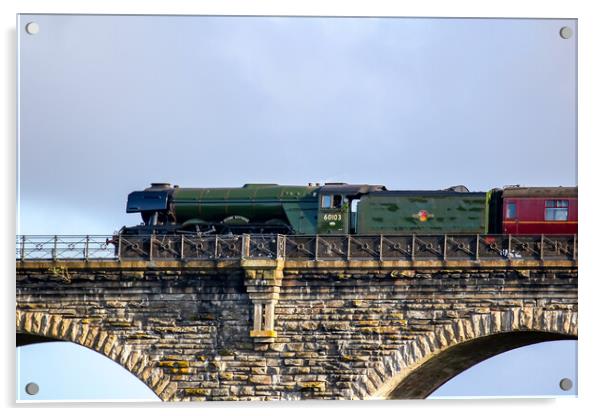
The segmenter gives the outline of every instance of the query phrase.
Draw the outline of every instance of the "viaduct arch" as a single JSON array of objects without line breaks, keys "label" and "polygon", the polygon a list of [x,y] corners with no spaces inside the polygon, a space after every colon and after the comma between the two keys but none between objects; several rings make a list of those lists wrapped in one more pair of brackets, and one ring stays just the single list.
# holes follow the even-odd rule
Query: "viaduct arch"
[{"label": "viaduct arch", "polygon": [[118,336],[112,335],[96,325],[92,325],[84,320],[69,319],[58,315],[36,312],[23,312],[17,311],[16,320],[16,347],[38,343],[58,341],[72,342],[92,350],[110,359],[120,365],[143,382],[164,401],[169,400],[175,390],[175,386],[163,372],[160,368],[156,368],[147,356],[121,340]]},{"label": "viaduct arch", "polygon": [[467,369],[491,357],[516,348],[547,341],[577,339],[577,313],[569,312],[551,313],[536,309],[520,309],[516,308],[501,312],[496,312],[486,315],[477,315],[469,320],[460,320],[451,325],[447,325],[421,337],[407,347],[387,359],[384,365],[392,369],[391,376],[382,381],[376,392],[370,397],[389,399],[405,399],[426,398],[446,382]]}]

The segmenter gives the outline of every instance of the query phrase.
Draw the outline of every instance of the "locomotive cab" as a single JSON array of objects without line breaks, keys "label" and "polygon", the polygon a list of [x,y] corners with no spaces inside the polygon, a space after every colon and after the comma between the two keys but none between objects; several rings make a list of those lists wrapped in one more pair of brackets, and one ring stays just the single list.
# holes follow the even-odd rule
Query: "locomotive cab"
[{"label": "locomotive cab", "polygon": [[323,234],[345,234],[349,233],[349,204],[346,200],[344,195],[340,193],[325,192],[320,194],[319,202],[318,225],[318,233]]},{"label": "locomotive cab", "polygon": [[369,192],[376,192],[386,190],[385,186],[379,185],[349,185],[345,183],[327,183],[320,189],[318,203],[318,209],[317,228],[318,234],[343,234],[356,233],[357,223],[357,207],[361,196]]}]

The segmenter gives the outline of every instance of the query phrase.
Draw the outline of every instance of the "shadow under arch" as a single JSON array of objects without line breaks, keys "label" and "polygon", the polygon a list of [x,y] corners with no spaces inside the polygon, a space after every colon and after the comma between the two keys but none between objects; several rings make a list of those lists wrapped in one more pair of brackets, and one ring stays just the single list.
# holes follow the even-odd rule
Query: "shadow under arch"
[{"label": "shadow under arch", "polygon": [[64,342],[64,340],[42,336],[25,333],[21,332],[16,332],[16,347],[20,347],[34,344],[50,342]]},{"label": "shadow under arch", "polygon": [[489,358],[508,351],[525,346],[548,341],[567,340],[576,340],[577,336],[559,333],[527,330],[523,331],[502,332],[465,341],[454,345],[433,356],[402,379],[396,387],[391,390],[385,399],[424,399],[452,378],[471,367]]}]

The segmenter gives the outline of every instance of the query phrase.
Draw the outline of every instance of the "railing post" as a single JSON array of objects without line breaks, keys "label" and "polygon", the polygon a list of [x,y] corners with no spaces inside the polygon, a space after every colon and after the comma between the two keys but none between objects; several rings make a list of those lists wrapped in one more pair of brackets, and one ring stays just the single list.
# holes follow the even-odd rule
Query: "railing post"
[{"label": "railing post", "polygon": [[480,240],[480,236],[478,233],[476,236],[475,259],[475,260],[479,261],[479,252]]},{"label": "railing post", "polygon": [[152,234],[150,235],[149,246],[149,261],[152,261],[153,259],[153,248],[154,234]]},{"label": "railing post", "polygon": [[444,234],[444,239],[443,256],[443,260],[446,261],[447,261],[447,234]]},{"label": "railing post", "polygon": [[541,234],[540,241],[540,260],[544,261],[544,234]]},{"label": "railing post", "polygon": [[242,238],[241,245],[242,243],[241,252],[241,259],[249,258],[250,254],[250,238],[249,234],[242,234]]},{"label": "railing post", "polygon": [[380,234],[379,239],[379,261],[383,262],[383,236],[384,235]]},{"label": "railing post", "polygon": [[121,255],[122,241],[122,237],[120,234],[118,237],[117,258],[117,260],[121,261]]},{"label": "railing post", "polygon": [[85,261],[88,261],[89,257],[89,235],[86,235],[84,250],[84,257]]},{"label": "railing post", "polygon": [[577,258],[577,236],[575,233],[573,236],[573,260],[576,260]]},{"label": "railing post", "polygon": [[215,236],[215,242],[214,255],[214,259],[217,260],[218,254],[218,247],[219,239],[217,233]]},{"label": "railing post", "polygon": [[184,258],[184,250],[185,238],[183,233],[181,236],[180,258],[182,261]]},{"label": "railing post", "polygon": [[512,245],[511,238],[512,240],[512,236],[510,233],[508,236],[508,249],[507,258],[510,259],[511,249]]},{"label": "railing post", "polygon": [[276,234],[276,247],[275,258],[277,259],[282,258],[282,254],[283,249],[282,246],[283,238],[284,236],[280,234]]},{"label": "railing post", "polygon": [[415,242],[416,244],[415,238],[415,234],[412,234],[412,238],[411,255],[411,260],[414,261],[415,259]]},{"label": "railing post", "polygon": [[347,241],[346,260],[349,261],[350,261],[351,257],[351,236],[349,233],[347,236]]},{"label": "railing post", "polygon": [[319,255],[319,235],[316,235],[315,240],[315,261],[318,261]]},{"label": "railing post", "polygon": [[55,262],[57,258],[57,255],[58,237],[56,234],[54,237],[54,243],[52,251],[52,257]]},{"label": "railing post", "polygon": [[20,253],[20,260],[22,261],[24,260],[25,246],[25,239],[26,239],[25,235],[23,235],[21,236]]}]

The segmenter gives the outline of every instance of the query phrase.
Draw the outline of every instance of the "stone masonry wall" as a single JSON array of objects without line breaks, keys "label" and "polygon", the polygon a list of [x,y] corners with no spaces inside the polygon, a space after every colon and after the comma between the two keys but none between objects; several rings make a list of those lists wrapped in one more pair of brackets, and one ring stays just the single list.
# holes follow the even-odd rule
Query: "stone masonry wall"
[{"label": "stone masonry wall", "polygon": [[[257,311],[250,296],[249,273],[240,267],[159,269],[148,267],[112,268],[17,268],[17,332],[72,341],[93,349],[117,361],[147,384],[164,400],[352,399],[387,396],[415,369],[452,346],[498,333],[542,332],[560,337],[577,337],[577,270],[573,268],[519,270],[487,268],[399,270],[393,268],[372,270],[284,268],[279,282],[280,294],[274,297],[274,332],[259,338],[251,336]],[[490,344],[489,349],[499,352],[504,346]]]}]

